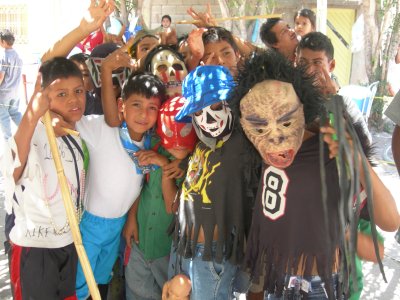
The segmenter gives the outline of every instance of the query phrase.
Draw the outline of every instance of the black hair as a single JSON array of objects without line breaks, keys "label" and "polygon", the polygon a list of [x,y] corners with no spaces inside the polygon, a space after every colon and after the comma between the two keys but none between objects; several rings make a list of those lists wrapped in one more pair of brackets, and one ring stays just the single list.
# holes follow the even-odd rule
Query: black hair
[{"label": "black hair", "polygon": [[151,70],[151,67],[152,63],[151,62],[154,56],[161,51],[166,50],[170,51],[175,54],[178,58],[184,62],[184,59],[182,55],[173,48],[169,46],[163,45],[159,45],[152,49],[146,56],[144,62],[144,70],[148,72],[153,72],[153,70]]},{"label": "black hair", "polygon": [[203,44],[206,45],[210,43],[214,43],[222,41],[226,41],[227,43],[231,45],[235,52],[239,51],[238,47],[234,41],[232,33],[226,29],[222,27],[216,26],[212,26],[214,27],[207,27],[207,31],[204,32],[202,36]]},{"label": "black hair", "polygon": [[236,87],[229,102],[235,114],[240,118],[240,114],[239,105],[241,100],[256,84],[265,80],[276,80],[284,82],[291,83],[303,106],[305,119],[307,125],[311,124],[325,113],[324,102],[325,98],[313,84],[314,77],[307,75],[302,67],[294,68],[290,62],[277,52],[272,50],[267,50],[258,54],[254,54],[249,60],[247,60],[244,67],[239,74]]},{"label": "black hair", "polygon": [[123,101],[127,100],[130,96],[134,94],[138,94],[143,96],[147,98],[155,97],[159,98],[162,104],[166,99],[166,90],[163,83],[159,78],[152,74],[147,72],[135,72],[130,75],[123,85],[122,90],[121,96]]},{"label": "black hair", "polygon": [[89,58],[89,55],[84,53],[78,53],[76,54],[75,54],[69,57],[70,60],[76,62],[80,64],[85,64],[87,59]]},{"label": "black hair", "polygon": [[184,34],[177,39],[177,44],[178,50],[182,43],[186,42],[184,41],[187,41],[188,37],[188,34]]},{"label": "black hair", "polygon": [[165,17],[166,18],[171,22],[172,22],[170,15],[163,15],[161,19],[162,21]]},{"label": "black hair", "polygon": [[294,16],[294,21],[295,21],[297,17],[301,16],[306,18],[309,19],[311,24],[314,30],[316,27],[316,15],[312,10],[305,8],[298,10]]},{"label": "black hair", "polygon": [[44,88],[50,85],[54,81],[58,79],[63,79],[71,77],[79,77],[82,81],[82,74],[80,70],[76,64],[72,61],[64,57],[55,57],[43,63],[39,69],[39,71],[42,75],[42,87]]},{"label": "black hair", "polygon": [[279,21],[283,21],[282,20],[281,18],[270,18],[264,23],[263,23],[260,29],[260,37],[263,43],[268,46],[271,47],[278,42],[278,40],[275,33],[271,31],[273,30],[272,29]]},{"label": "black hair", "polygon": [[320,32],[311,32],[303,36],[303,37],[299,43],[297,48],[297,52],[298,54],[301,49],[309,49],[313,51],[324,51],[329,61],[333,59],[334,57],[334,48],[331,41],[327,36]]},{"label": "black hair", "polygon": [[13,46],[15,39],[14,35],[10,30],[6,29],[0,33],[0,37],[2,41],[6,42],[9,47]]}]

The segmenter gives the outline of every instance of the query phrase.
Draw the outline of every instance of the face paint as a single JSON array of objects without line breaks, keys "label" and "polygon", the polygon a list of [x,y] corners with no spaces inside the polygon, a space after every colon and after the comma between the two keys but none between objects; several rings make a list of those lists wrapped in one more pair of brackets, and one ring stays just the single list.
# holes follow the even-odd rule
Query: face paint
[{"label": "face paint", "polygon": [[291,84],[274,80],[266,80],[255,85],[240,102],[241,119],[240,121],[246,135],[256,148],[266,163],[281,169],[288,167],[293,161],[296,154],[302,143],[305,127],[305,121],[304,117],[303,106],[299,100]]},{"label": "face paint", "polygon": [[164,83],[167,89],[168,96],[174,96],[182,94],[182,82],[188,73],[185,65],[183,61],[177,56],[173,52],[166,49],[159,52],[155,54],[151,61],[151,67],[152,73],[160,78]]},{"label": "face paint", "polygon": [[175,122],[175,115],[180,111],[184,104],[185,100],[183,97],[176,97],[168,100],[163,104],[159,111],[159,116],[157,122],[157,133],[161,139],[161,143],[164,148],[169,149],[173,149],[182,151],[184,149],[188,149],[188,152],[192,151],[197,141],[197,136],[191,123],[181,123]]},{"label": "face paint", "polygon": [[232,132],[233,122],[233,117],[230,109],[226,101],[221,101],[208,106],[201,110],[194,113],[193,117],[195,122],[199,127],[202,131],[206,137],[221,138],[225,137]]}]

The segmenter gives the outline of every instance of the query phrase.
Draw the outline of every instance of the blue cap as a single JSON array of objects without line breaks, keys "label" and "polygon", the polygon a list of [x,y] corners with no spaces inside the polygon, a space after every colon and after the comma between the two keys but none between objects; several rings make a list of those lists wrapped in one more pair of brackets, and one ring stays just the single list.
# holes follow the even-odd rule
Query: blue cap
[{"label": "blue cap", "polygon": [[186,76],[182,85],[183,95],[186,99],[184,105],[180,111],[175,117],[175,120],[181,122],[191,122],[191,118],[190,115],[208,106],[221,101],[227,100],[230,92],[234,86],[234,80],[228,69],[222,66],[216,66],[209,65],[205,66],[200,66],[193,70]]}]

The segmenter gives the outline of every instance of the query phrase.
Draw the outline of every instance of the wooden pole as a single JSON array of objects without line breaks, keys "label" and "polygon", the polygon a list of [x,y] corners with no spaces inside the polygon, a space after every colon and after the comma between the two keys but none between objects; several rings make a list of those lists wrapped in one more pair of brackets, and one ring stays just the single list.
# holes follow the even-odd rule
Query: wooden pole
[{"label": "wooden pole", "polygon": [[88,258],[83,245],[78,223],[76,218],[74,206],[65,176],[63,167],[57,145],[54,131],[51,124],[51,117],[49,111],[47,111],[43,118],[52,154],[56,169],[59,182],[61,189],[63,201],[76,250],[82,267],[83,272],[87,282],[89,290],[93,300],[101,300],[100,294],[96,283],[93,274]]},{"label": "wooden pole", "polygon": [[[239,20],[249,20],[260,19],[277,18],[281,18],[282,16],[282,14],[268,14],[264,15],[246,16],[235,17],[219,18],[217,18],[213,20],[219,23],[230,20],[236,21]],[[177,24],[195,24],[200,22],[202,21],[196,20],[183,20],[175,22]]]}]

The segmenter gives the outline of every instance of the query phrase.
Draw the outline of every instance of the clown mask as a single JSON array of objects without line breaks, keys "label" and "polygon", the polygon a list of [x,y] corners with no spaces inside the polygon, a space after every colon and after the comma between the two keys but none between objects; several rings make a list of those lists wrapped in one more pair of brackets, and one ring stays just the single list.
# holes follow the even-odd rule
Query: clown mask
[{"label": "clown mask", "polygon": [[201,109],[203,110],[198,111],[193,114],[193,119],[195,123],[200,129],[205,136],[211,138],[216,138],[220,139],[225,137],[229,135],[232,131],[233,127],[233,117],[230,109],[226,101],[220,101]]},{"label": "clown mask", "polygon": [[281,169],[288,167],[293,161],[296,154],[302,143],[305,127],[305,123],[303,107],[291,84],[274,80],[266,80],[255,85],[243,98],[240,103],[241,118],[240,122],[246,135],[256,148],[266,163]]},{"label": "clown mask", "polygon": [[154,55],[151,61],[152,69],[152,73],[160,78],[164,83],[166,87],[167,91],[167,95],[171,97],[183,94],[182,93],[182,82],[188,72],[184,63],[176,54],[169,50],[165,49],[160,51]]}]

